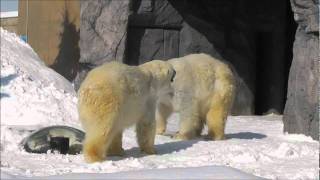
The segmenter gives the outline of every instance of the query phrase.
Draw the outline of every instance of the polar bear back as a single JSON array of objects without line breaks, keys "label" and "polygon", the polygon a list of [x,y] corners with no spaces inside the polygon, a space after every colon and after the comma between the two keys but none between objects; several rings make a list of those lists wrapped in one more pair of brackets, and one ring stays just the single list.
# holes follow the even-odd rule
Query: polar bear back
[{"label": "polar bear back", "polygon": [[[144,112],[150,88],[148,83],[150,78],[137,67],[130,66],[116,62],[110,62],[96,68],[89,72],[86,78],[83,82],[78,92],[79,94],[79,101],[81,117],[86,118],[92,116],[98,116],[101,114],[117,114],[121,116],[125,114],[123,117],[119,117],[121,124],[118,125],[121,127],[126,127],[136,122],[131,122],[131,120],[136,120],[140,118],[135,116],[145,113]],[[89,128],[90,126],[84,126]]]},{"label": "polar bear back", "polygon": [[219,80],[228,78],[233,79],[232,73],[228,65],[208,55],[204,54],[192,54],[181,58],[176,58],[168,61],[174,67],[177,72],[176,81],[172,84],[176,91],[182,90],[186,91],[194,96],[198,98],[202,97],[204,98],[212,92],[215,88],[219,88],[220,82],[216,82],[217,78]]},{"label": "polar bear back", "polygon": [[173,106],[174,104],[174,109],[180,109],[182,105],[186,102],[191,102],[193,99],[206,106],[209,98],[210,100],[214,92],[224,92],[223,88],[230,85],[230,84],[234,84],[234,78],[232,72],[227,64],[208,55],[204,54],[193,54],[182,57],[172,59],[167,62],[173,65],[177,73],[176,78],[172,85],[174,90],[174,95],[172,101]]}]

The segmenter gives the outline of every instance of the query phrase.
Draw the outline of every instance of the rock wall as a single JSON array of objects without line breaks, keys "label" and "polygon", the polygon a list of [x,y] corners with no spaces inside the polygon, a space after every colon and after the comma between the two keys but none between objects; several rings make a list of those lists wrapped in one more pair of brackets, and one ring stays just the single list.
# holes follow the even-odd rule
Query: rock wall
[{"label": "rock wall", "polygon": [[91,68],[112,60],[117,60],[128,64],[135,65],[154,59],[166,60],[171,58],[183,56],[187,54],[204,52],[216,57],[221,58],[231,65],[237,77],[237,94],[232,113],[236,115],[264,114],[272,112],[282,114],[284,106],[286,91],[287,68],[291,62],[290,55],[293,41],[291,35],[295,28],[287,28],[294,16],[287,15],[290,10],[288,0],[268,0],[258,1],[253,0],[235,1],[213,0],[105,0],[81,1],[80,51],[80,69],[75,84],[76,89],[86,74]]},{"label": "rock wall", "polygon": [[81,21],[80,26],[80,40],[79,44],[80,48],[80,66],[78,74],[75,80],[75,88],[78,89],[79,85],[84,78],[88,71],[94,67],[113,60],[123,61],[127,30],[129,11],[129,4],[130,0],[85,0],[80,3],[81,8],[80,17]]},{"label": "rock wall", "polygon": [[289,76],[287,100],[283,117],[284,125],[284,131],[291,133],[301,133],[310,136],[314,139],[319,140],[319,76],[319,30],[319,1],[309,0],[291,0],[291,4],[294,14],[295,20],[298,24],[298,28],[296,32],[293,53],[293,61],[291,67]]}]

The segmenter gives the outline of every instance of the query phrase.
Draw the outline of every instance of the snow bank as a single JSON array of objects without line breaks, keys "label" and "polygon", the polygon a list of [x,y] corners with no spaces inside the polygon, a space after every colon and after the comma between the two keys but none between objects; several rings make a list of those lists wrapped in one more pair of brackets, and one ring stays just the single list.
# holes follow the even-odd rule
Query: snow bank
[{"label": "snow bank", "polygon": [[[319,179],[319,142],[303,135],[293,135],[283,134],[282,116],[251,116],[229,117],[226,127],[227,140],[221,141],[206,141],[202,138],[189,141],[177,141],[168,136],[156,136],[155,144],[158,154],[148,156],[141,153],[136,142],[133,127],[125,132],[123,138],[123,146],[127,155],[120,157],[109,157],[106,162],[90,164],[85,163],[82,155],[40,154],[27,153],[18,146],[19,142],[37,128],[50,125],[68,125],[79,128],[76,106],[76,97],[71,85],[66,80],[43,64],[31,48],[16,36],[1,29],[1,155],[1,176],[7,178],[20,178],[27,177],[32,179],[36,178],[43,179],[45,175],[47,179],[80,178],[84,177],[102,179],[121,176],[126,177],[137,176],[133,170],[141,173],[141,177],[153,179],[159,177],[180,178],[185,179],[185,177],[204,179],[208,177],[224,179],[234,175],[234,168],[253,175],[271,179]],[[173,114],[169,120],[167,133],[171,135],[178,130],[178,114]],[[225,166],[233,168],[218,168],[213,166]]]},{"label": "snow bank", "polygon": [[71,84],[63,77],[51,69],[46,67],[29,45],[19,39],[19,37],[12,33],[6,31],[1,28],[1,112],[1,124],[14,126],[19,125],[33,125],[44,126],[56,124],[78,124],[76,106],[76,101],[75,92]]},{"label": "snow bank", "polygon": [[[0,30],[1,36],[1,93],[1,150],[5,150],[16,149],[19,142],[24,136],[31,132],[17,132],[20,130],[32,130],[51,125],[69,125],[79,127],[78,116],[76,106],[76,94],[71,84],[65,78],[46,66],[28,44],[19,39],[19,37],[1,28]],[[10,130],[15,129],[15,131]]]},{"label": "snow bank", "polygon": [[181,180],[190,179],[229,179],[235,180],[240,179],[244,180],[245,179],[255,180],[264,179],[243,172],[233,168],[222,166],[202,166],[204,167],[182,168],[174,168],[145,170],[133,171],[114,173],[86,173],[88,174],[80,173],[68,174],[43,177],[34,177],[30,178],[26,177],[10,175],[3,173],[1,177],[8,179],[40,179],[44,180],[51,179],[140,179],[183,179]]}]

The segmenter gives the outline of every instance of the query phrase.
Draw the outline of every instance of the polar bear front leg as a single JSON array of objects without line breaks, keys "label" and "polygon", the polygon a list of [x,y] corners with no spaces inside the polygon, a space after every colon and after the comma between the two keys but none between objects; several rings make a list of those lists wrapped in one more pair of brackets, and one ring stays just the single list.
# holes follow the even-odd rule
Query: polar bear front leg
[{"label": "polar bear front leg", "polygon": [[156,152],[154,148],[154,143],[156,127],[155,118],[155,109],[153,112],[149,112],[145,114],[143,118],[138,122],[136,126],[137,140],[141,151],[146,153],[147,154],[155,154]]},{"label": "polar bear front leg", "polygon": [[124,154],[124,149],[122,147],[122,131],[121,131],[115,135],[109,148],[107,153],[108,157],[109,155],[112,156],[123,156]]},{"label": "polar bear front leg", "polygon": [[156,133],[159,134],[164,134],[165,130],[166,132],[167,120],[170,115],[171,115],[172,111],[172,107],[170,105],[162,104],[164,103],[159,103],[157,107],[156,114]]}]

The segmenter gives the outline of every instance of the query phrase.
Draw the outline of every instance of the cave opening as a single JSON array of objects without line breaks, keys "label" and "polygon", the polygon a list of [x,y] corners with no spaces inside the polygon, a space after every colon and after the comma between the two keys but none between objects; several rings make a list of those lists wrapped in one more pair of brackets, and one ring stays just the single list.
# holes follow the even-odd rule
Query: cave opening
[{"label": "cave opening", "polygon": [[[270,66],[268,66],[270,59],[269,55],[272,51],[270,49],[272,45],[271,43],[272,39],[272,34],[269,32],[257,32],[256,35],[255,39],[256,43],[256,59],[255,92],[255,114],[257,115],[261,115],[264,113],[270,112],[270,111],[274,113],[278,111],[278,113],[280,109],[276,109],[272,105],[271,99],[267,97],[269,97],[273,95],[269,88],[270,86],[274,86],[275,85],[271,83],[273,77],[272,76],[273,71]],[[273,108],[271,109],[268,108]]]},{"label": "cave opening", "polygon": [[254,107],[255,109],[254,114],[258,115],[262,115],[271,113],[282,114],[283,112],[286,100],[289,72],[293,56],[293,44],[295,36],[295,33],[297,26],[294,20],[293,13],[290,6],[290,2],[288,0],[285,7],[286,11],[285,17],[285,21],[282,25],[281,29],[276,31],[258,32],[255,33],[256,60],[255,87],[255,103]]},{"label": "cave opening", "polygon": [[282,114],[286,100],[288,76],[292,58],[292,52],[294,37],[297,26],[293,18],[290,1],[286,0],[266,0],[257,2],[253,0],[237,1],[213,0],[201,0],[197,1],[189,0],[137,0],[132,3],[131,12],[133,13],[129,16],[128,35],[126,47],[126,56],[125,63],[130,64],[140,64],[152,59],[161,59],[165,60],[176,57],[180,57],[188,54],[201,52],[209,54],[215,57],[221,57],[232,65],[237,75],[239,86],[232,115],[247,115],[252,114],[261,115],[271,113]]}]

